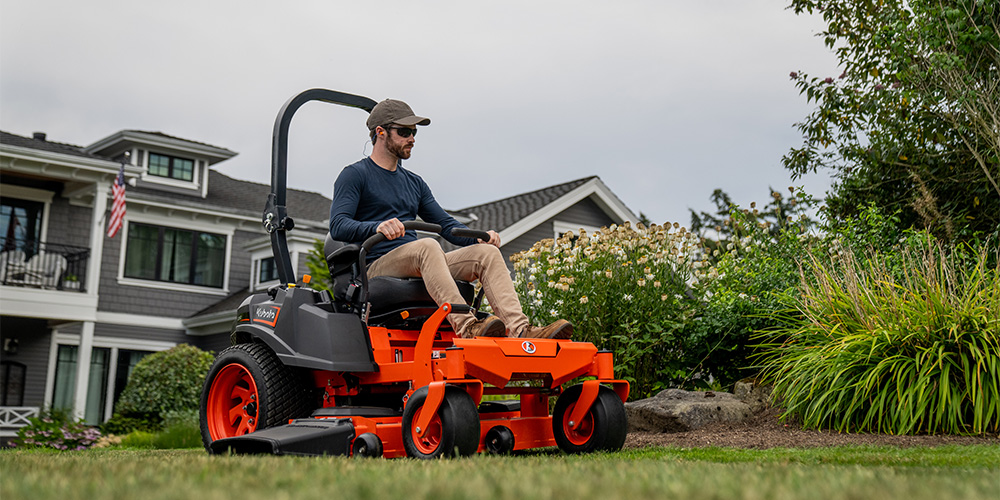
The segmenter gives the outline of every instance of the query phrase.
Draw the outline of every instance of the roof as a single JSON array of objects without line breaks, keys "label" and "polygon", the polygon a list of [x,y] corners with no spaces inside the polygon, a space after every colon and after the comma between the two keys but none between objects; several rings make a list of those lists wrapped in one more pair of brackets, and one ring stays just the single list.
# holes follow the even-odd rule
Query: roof
[{"label": "roof", "polygon": [[487,203],[470,207],[460,210],[462,212],[474,215],[479,219],[466,225],[473,229],[490,229],[500,232],[584,184],[598,176],[591,176],[552,186]]},{"label": "roof", "polygon": [[157,131],[147,131],[131,129],[121,131],[124,133],[135,133],[159,136],[165,138],[182,141],[209,147],[225,151],[232,151],[226,148],[202,142],[183,138],[167,134]]},{"label": "roof", "polygon": [[26,137],[2,131],[0,131],[0,143],[20,147],[55,153],[64,154],[86,158],[105,160],[109,160],[109,158],[85,152],[83,148],[79,146]]},{"label": "roof", "polygon": [[[145,187],[142,184],[128,191],[138,193],[145,199],[167,199],[173,202],[188,202],[201,206],[208,205],[227,208],[234,212],[259,217],[262,213],[271,189],[269,185],[235,179],[227,176],[215,170],[209,170],[208,191],[205,199],[193,197],[189,194],[176,193]],[[331,200],[322,194],[294,189],[288,189],[286,193],[287,214],[294,219],[301,219],[324,222],[328,220]]]}]

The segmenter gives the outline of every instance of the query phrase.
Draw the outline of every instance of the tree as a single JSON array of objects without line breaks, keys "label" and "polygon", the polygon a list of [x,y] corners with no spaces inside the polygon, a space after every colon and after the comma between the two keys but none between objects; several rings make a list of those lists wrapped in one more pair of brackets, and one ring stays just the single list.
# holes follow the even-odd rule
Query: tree
[{"label": "tree", "polygon": [[[815,206],[816,202],[812,197],[800,190],[797,195],[795,187],[789,187],[789,194],[787,198],[780,192],[769,186],[769,202],[758,210],[756,202],[751,202],[749,208],[742,209],[743,214],[741,218],[746,224],[754,224],[773,236],[793,222],[798,226],[807,229],[815,224],[808,216],[807,212]],[[715,249],[724,254],[726,245],[735,238],[741,238],[754,231],[750,228],[734,222],[733,214],[738,208],[729,195],[721,189],[715,189],[709,199],[717,207],[714,213],[689,211],[691,216],[691,231],[700,235],[706,248],[715,254]]]},{"label": "tree", "polygon": [[947,239],[963,239],[995,232],[1000,223],[1000,35],[1000,6],[991,0],[791,0],[795,13],[820,13],[828,25],[822,35],[828,47],[833,48],[844,71],[837,77],[812,77],[796,71],[790,75],[802,94],[819,106],[797,126],[804,136],[803,146],[791,150],[782,160],[795,177],[822,169],[832,170],[836,181],[826,201],[832,218],[843,221],[858,215],[858,207],[874,203],[890,213],[899,210],[903,226],[922,226]]}]

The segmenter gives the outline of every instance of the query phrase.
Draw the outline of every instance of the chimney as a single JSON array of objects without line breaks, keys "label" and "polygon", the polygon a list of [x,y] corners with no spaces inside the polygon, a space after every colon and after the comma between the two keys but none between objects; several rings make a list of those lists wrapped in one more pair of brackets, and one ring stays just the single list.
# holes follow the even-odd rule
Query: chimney
[{"label": "chimney", "polygon": [[42,141],[46,141],[46,133],[44,132],[34,132],[33,135],[33,139]]}]

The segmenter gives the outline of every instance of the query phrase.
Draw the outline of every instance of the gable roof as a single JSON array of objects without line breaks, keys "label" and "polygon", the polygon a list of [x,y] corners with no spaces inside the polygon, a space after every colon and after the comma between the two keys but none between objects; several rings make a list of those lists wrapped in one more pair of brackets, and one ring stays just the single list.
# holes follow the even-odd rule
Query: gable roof
[{"label": "gable roof", "polygon": [[517,195],[491,202],[462,209],[458,211],[477,217],[476,221],[466,224],[472,229],[501,231],[534,212],[553,202],[589,180],[597,178],[595,175],[561,184],[547,187],[534,191]]},{"label": "gable roof", "polygon": [[460,211],[478,219],[467,224],[470,228],[482,230],[494,230],[498,232],[503,242],[510,242],[535,227],[584,199],[590,198],[613,219],[620,223],[627,221],[634,223],[638,220],[634,213],[604,184],[598,176],[590,176],[565,183],[510,197],[484,204],[465,208]]}]

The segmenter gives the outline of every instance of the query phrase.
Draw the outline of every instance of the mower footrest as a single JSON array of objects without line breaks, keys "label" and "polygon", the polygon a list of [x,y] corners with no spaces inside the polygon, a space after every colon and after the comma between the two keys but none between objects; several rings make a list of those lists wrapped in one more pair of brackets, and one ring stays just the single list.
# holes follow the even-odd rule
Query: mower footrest
[{"label": "mower footrest", "polygon": [[209,445],[212,454],[223,454],[227,453],[242,454],[307,455],[348,455],[354,438],[354,426],[349,419],[315,419],[310,418],[296,420],[288,424],[261,430],[249,434],[216,440]]},{"label": "mower footrest", "polygon": [[496,400],[494,401],[485,401],[481,403],[478,409],[479,413],[491,413],[516,412],[520,411],[520,400]]},{"label": "mower footrest", "polygon": [[337,407],[318,408],[310,415],[313,417],[347,417],[352,416],[373,418],[380,417],[400,417],[402,413],[391,408],[372,406],[341,406]]}]

